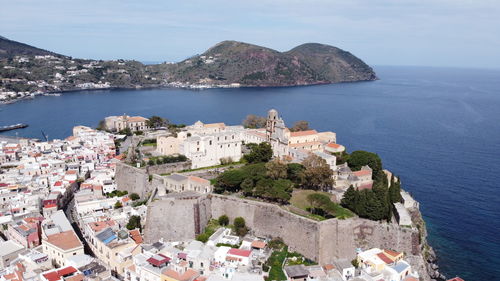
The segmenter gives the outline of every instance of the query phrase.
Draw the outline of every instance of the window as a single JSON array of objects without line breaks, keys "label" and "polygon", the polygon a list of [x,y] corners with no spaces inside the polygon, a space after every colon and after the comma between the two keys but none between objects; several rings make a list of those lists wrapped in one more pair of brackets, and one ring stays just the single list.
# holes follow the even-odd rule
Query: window
[{"label": "window", "polygon": [[209,145],[212,145],[212,140],[210,140],[209,143]]}]

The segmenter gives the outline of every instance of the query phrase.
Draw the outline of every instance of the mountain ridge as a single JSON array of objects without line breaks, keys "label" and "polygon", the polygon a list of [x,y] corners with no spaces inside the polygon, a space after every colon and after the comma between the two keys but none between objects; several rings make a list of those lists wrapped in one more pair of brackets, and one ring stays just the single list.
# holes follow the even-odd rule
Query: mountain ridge
[{"label": "mountain ridge", "polygon": [[69,57],[4,38],[0,38],[0,76],[2,80],[0,87],[1,100],[11,101],[35,94],[86,89],[173,87],[190,88],[241,87],[272,87],[309,85],[364,81],[370,81],[378,79],[372,68],[349,52],[332,46],[316,43],[306,43],[284,52],[261,46],[237,41],[226,40],[218,43],[208,49],[203,53],[176,63],[146,64],[132,60],[102,60],[80,59]]},{"label": "mountain ridge", "polygon": [[20,55],[34,56],[37,55],[51,55],[59,57],[63,57],[63,55],[53,52],[39,48],[23,43],[9,39],[0,35],[0,58],[8,58]]}]

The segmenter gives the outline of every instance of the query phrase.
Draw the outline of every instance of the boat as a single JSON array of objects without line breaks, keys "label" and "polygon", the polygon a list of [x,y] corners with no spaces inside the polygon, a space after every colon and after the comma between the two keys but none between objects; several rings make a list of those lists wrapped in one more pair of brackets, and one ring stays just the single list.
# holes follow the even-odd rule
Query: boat
[{"label": "boat", "polygon": [[61,96],[61,94],[59,93],[46,93],[42,95],[46,96]]},{"label": "boat", "polygon": [[29,126],[26,124],[20,123],[18,124],[7,126],[0,127],[0,132],[8,131],[18,129],[25,128]]}]

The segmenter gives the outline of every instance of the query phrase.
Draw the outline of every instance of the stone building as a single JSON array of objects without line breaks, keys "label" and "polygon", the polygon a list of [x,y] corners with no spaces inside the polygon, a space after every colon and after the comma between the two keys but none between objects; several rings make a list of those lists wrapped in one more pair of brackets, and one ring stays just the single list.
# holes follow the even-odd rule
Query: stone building
[{"label": "stone building", "polygon": [[159,154],[164,155],[172,155],[179,154],[180,150],[179,151],[179,147],[181,143],[181,139],[171,136],[158,136],[157,139],[157,148],[156,150]]},{"label": "stone building", "polygon": [[220,164],[225,161],[230,162],[235,161],[235,162],[240,160],[242,156],[242,141],[240,132],[227,130],[217,133],[202,135],[193,135],[184,140],[180,147],[180,152],[192,161],[192,168],[206,167]]},{"label": "stone building", "polygon": [[127,128],[131,130],[132,132],[141,131],[148,129],[146,122],[148,121],[148,119],[140,116],[133,116],[123,115],[121,116],[110,116],[105,118],[104,121],[106,129],[114,132],[118,132]]},{"label": "stone building", "polygon": [[166,195],[164,194],[171,192],[176,192],[193,191],[203,193],[211,193],[212,189],[210,182],[208,180],[194,176],[187,176],[179,174],[172,174],[164,177],[164,188],[158,188],[158,196]]}]

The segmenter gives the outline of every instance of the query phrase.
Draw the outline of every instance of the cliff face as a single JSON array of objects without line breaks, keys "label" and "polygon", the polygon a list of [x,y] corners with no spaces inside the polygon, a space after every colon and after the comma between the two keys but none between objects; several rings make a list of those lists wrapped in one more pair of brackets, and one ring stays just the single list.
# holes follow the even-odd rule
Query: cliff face
[{"label": "cliff face", "polygon": [[348,52],[331,46],[319,44],[305,44],[286,52],[281,52],[260,46],[234,41],[224,41],[209,49],[204,53],[178,63],[166,66],[163,71],[167,74],[169,80],[187,83],[198,83],[225,84],[237,83],[244,86],[289,86],[374,80],[377,79],[373,70],[362,61]]}]

